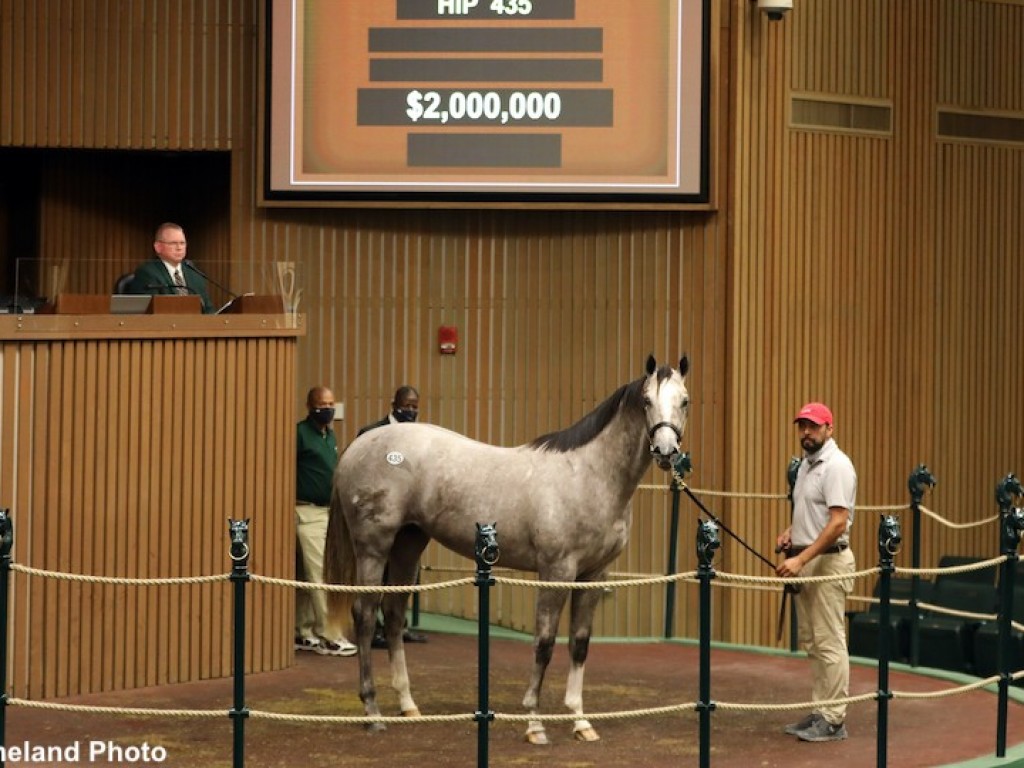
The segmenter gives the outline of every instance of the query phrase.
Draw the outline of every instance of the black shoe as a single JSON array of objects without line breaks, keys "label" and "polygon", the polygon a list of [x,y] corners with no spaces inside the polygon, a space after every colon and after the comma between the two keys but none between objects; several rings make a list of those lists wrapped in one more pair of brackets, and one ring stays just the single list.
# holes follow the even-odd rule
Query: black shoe
[{"label": "black shoe", "polygon": [[406,643],[424,643],[428,642],[427,636],[421,633],[417,633],[405,628],[403,635],[403,641]]},{"label": "black shoe", "polygon": [[388,645],[387,640],[383,633],[375,633],[372,638],[371,643],[371,648],[376,649],[387,649]]}]

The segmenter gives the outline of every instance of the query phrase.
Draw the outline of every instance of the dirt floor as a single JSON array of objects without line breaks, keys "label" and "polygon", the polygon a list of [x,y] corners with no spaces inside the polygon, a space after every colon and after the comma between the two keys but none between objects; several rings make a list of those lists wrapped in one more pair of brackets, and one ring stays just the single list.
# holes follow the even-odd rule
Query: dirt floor
[{"label": "dirt floor", "polygon": [[[245,765],[250,767],[385,766],[392,768],[478,765],[476,723],[391,725],[384,733],[369,733],[356,724],[291,724],[250,718],[245,727]],[[167,754],[161,765],[218,768],[232,766],[232,727],[227,717],[215,719],[136,717],[67,713],[10,706],[6,718],[6,745],[80,746],[79,764],[90,764],[86,751],[91,741],[126,750],[120,763],[97,758],[91,764],[151,765],[157,762],[129,761],[129,747],[163,747]],[[490,767],[699,766],[699,716],[689,708],[681,713],[593,722],[603,738],[595,743],[574,743],[568,722],[548,725],[551,746],[537,747],[524,743],[521,723],[494,723],[489,738]],[[1024,765],[1024,703],[1010,701],[1008,759],[995,760],[997,696],[985,690],[950,697],[890,701],[887,764],[904,768],[945,766],[969,762],[972,767]],[[876,743],[877,703],[851,705],[847,722],[851,738],[839,743],[807,744],[785,735],[781,729],[804,712],[715,710],[711,717],[711,766],[722,767],[879,766]],[[593,643],[588,664],[584,703],[592,713],[694,703],[698,697],[697,648],[686,643]],[[252,675],[247,680],[247,703],[250,709],[281,713],[360,716],[355,658],[329,658],[301,652],[290,670]],[[429,643],[407,646],[414,694],[424,715],[472,713],[477,706],[476,637],[431,633]],[[717,648],[712,650],[712,699],[724,703],[788,703],[805,701],[809,694],[807,661],[798,655],[778,655]],[[64,703],[150,708],[229,709],[233,698],[230,679],[65,699]],[[518,714],[531,660],[531,646],[520,640],[492,640],[491,709],[499,713]],[[560,644],[550,669],[542,703],[546,712],[561,713],[567,662],[566,646]],[[958,684],[893,669],[890,686],[898,692],[942,691]],[[373,651],[384,714],[397,714],[397,701],[390,688],[386,651]],[[877,669],[854,665],[851,694],[877,690]],[[55,762],[32,762],[36,765],[67,765]],[[7,765],[24,765],[8,756]]]}]

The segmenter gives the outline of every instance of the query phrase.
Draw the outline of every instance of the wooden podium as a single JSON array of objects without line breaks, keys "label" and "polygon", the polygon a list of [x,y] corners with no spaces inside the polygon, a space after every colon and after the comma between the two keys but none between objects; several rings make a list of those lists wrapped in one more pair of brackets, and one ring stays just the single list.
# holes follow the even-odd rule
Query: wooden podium
[{"label": "wooden podium", "polygon": [[245,294],[236,297],[221,309],[217,314],[284,314],[283,298],[279,295],[266,295]]},{"label": "wooden podium", "polygon": [[[17,563],[66,574],[146,579],[227,575],[231,570],[227,520],[249,519],[250,569],[267,577],[294,578],[295,529],[294,514],[296,346],[305,329],[302,315],[109,314],[46,314],[0,315],[0,335],[5,375],[0,378],[0,422],[6,426],[0,449],[0,506],[11,510]],[[198,584],[142,586],[65,581],[18,573],[11,586],[9,687],[16,695],[35,700],[231,676],[232,586],[226,579]],[[248,586],[246,673],[283,669],[293,664],[294,590],[253,583]],[[194,297],[158,297],[178,302]]]},{"label": "wooden podium", "polygon": [[153,295],[145,314],[202,314],[202,299],[197,295],[191,294],[189,295]]},{"label": "wooden podium", "polygon": [[54,301],[46,304],[38,310],[38,314],[90,315],[110,313],[110,295],[97,294],[58,293]]}]

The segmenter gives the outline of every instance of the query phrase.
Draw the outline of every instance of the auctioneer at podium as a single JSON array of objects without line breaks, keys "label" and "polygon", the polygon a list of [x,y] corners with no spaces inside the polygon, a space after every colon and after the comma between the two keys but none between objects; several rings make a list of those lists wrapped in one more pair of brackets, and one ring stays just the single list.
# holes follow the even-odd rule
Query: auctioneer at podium
[{"label": "auctioneer at podium", "polygon": [[205,276],[186,260],[187,241],[182,227],[168,221],[157,228],[153,245],[155,256],[136,267],[133,278],[126,288],[127,292],[133,294],[172,295],[197,295],[201,300],[203,313],[214,313],[216,309],[210,299]]}]

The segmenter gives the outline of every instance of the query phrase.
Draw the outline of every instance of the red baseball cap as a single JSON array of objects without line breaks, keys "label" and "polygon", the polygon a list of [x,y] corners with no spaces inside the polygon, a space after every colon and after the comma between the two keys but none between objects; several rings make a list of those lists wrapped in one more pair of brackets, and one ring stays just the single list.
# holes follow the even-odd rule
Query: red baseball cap
[{"label": "red baseball cap", "polygon": [[803,419],[808,420],[818,425],[834,425],[833,415],[830,409],[825,404],[817,402],[811,402],[804,405],[800,410],[794,419],[794,423]]}]

